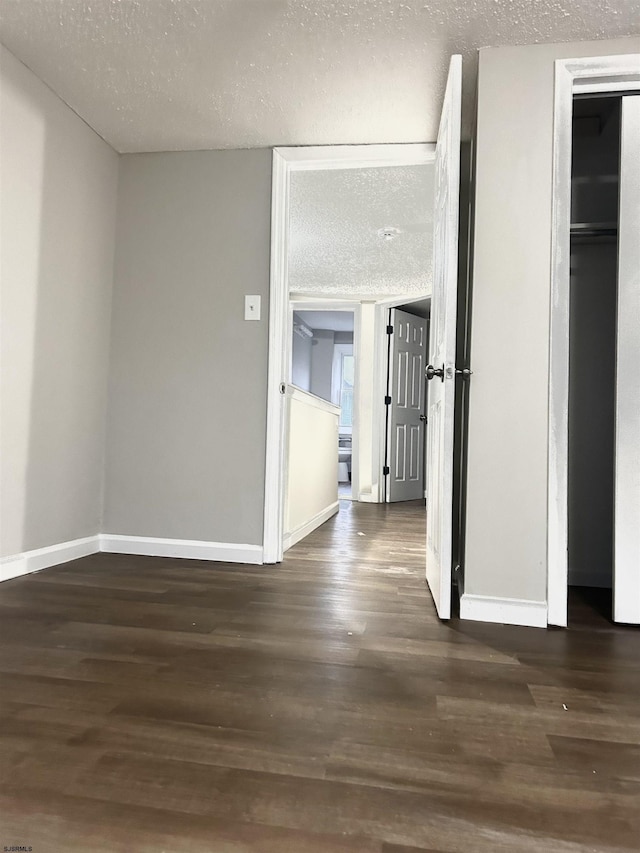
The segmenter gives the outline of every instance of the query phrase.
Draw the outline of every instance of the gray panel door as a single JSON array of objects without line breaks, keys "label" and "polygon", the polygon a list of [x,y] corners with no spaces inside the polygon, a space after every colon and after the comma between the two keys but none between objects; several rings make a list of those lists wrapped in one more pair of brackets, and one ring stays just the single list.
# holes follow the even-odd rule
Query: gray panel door
[{"label": "gray panel door", "polygon": [[426,365],[427,343],[427,325],[425,320],[398,309],[390,309],[392,331],[389,358],[389,395],[391,399],[388,414],[388,467],[386,500],[390,502],[420,499],[424,496],[424,396],[424,373]]}]

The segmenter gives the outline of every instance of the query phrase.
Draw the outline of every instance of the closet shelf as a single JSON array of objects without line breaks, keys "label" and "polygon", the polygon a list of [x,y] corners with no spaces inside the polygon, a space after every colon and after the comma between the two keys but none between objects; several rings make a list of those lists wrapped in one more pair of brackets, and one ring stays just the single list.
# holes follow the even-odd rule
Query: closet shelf
[{"label": "closet shelf", "polygon": [[589,239],[606,239],[617,238],[617,222],[581,222],[579,223],[572,223],[570,227],[570,233],[572,238]]},{"label": "closet shelf", "polygon": [[619,174],[597,174],[595,175],[576,175],[571,177],[572,184],[584,185],[605,184],[615,184],[619,183]]}]

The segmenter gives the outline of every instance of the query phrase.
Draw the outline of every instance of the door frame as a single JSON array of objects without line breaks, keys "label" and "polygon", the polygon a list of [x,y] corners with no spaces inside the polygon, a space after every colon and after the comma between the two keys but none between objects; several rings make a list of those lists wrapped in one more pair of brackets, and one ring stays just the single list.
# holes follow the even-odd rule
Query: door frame
[{"label": "door frame", "polygon": [[640,89],[640,54],[555,60],[555,73],[552,176],[552,213],[548,425],[547,559],[547,624],[563,627],[567,626],[568,574],[568,441],[569,363],[570,250],[572,124],[573,98],[575,94],[603,94]]},{"label": "door frame", "polygon": [[269,302],[269,346],[267,392],[267,407],[263,555],[263,563],[277,563],[283,559],[285,436],[285,396],[281,391],[282,384],[286,387],[290,373],[288,260],[289,244],[288,226],[290,198],[290,176],[293,171],[301,171],[419,165],[433,163],[435,155],[435,144],[402,144],[319,146],[288,148],[274,148],[272,174],[270,293]]}]

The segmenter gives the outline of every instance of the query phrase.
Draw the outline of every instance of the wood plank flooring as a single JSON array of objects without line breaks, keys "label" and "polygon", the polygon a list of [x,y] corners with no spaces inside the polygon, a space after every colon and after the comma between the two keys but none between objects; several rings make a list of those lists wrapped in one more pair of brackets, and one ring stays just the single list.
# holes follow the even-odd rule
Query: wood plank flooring
[{"label": "wood plank flooring", "polygon": [[35,853],[59,853],[355,853],[639,851],[640,847],[640,631],[614,626],[584,596],[573,599],[571,631],[552,631],[437,620],[424,580],[424,507],[420,504],[380,506],[343,503],[341,513],[289,552],[282,566],[256,567],[102,554],[1,584],[0,846],[30,845]]}]

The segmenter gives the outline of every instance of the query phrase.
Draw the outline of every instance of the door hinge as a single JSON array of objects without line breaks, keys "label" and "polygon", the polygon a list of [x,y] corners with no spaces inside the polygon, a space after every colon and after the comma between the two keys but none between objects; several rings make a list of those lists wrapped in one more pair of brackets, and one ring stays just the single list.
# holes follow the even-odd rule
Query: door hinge
[{"label": "door hinge", "polygon": [[387,325],[386,329],[386,333],[389,335],[393,334],[393,325]]},{"label": "door hinge", "polygon": [[384,399],[385,406],[386,405],[391,405],[392,401],[392,400],[391,396],[386,395]]},{"label": "door hinge", "polygon": [[383,469],[383,475],[385,475],[385,476],[390,474],[390,470],[389,466],[384,466]]}]

